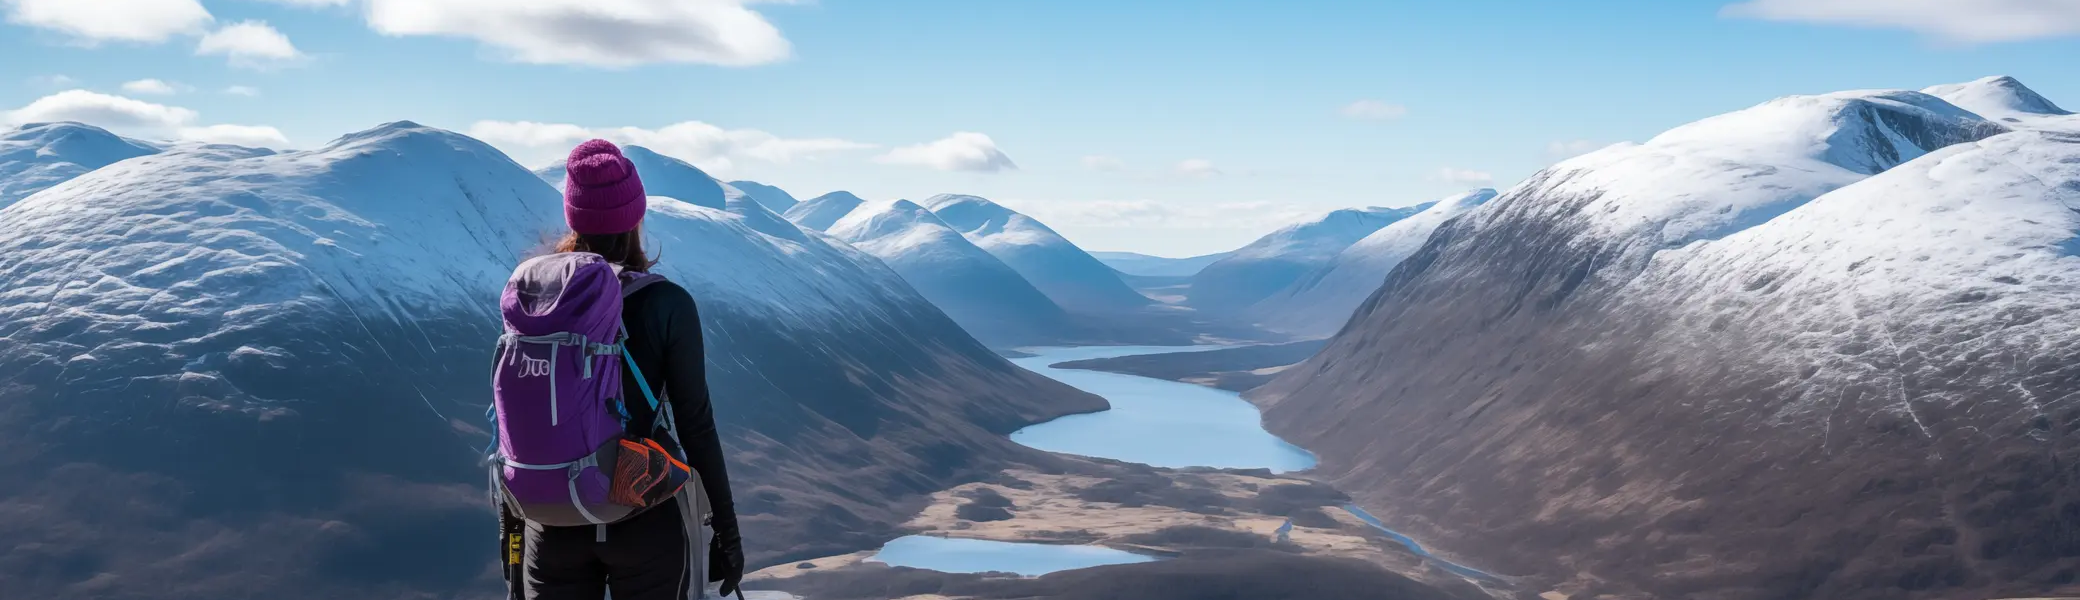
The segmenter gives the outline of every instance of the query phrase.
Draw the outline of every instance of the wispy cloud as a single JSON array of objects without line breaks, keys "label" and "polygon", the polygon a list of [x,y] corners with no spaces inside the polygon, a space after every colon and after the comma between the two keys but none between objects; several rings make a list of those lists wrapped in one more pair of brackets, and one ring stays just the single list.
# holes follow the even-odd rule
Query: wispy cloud
[{"label": "wispy cloud", "polygon": [[2080,34],[2080,3],[2073,0],[2005,0],[1969,2],[1960,0],[1749,0],[1724,7],[1719,14],[1726,17],[1909,30],[1952,43],[1970,44],[2027,40]]},{"label": "wispy cloud", "polygon": [[922,166],[945,171],[960,171],[989,173],[1018,169],[1017,165],[1001,150],[989,136],[972,132],[957,132],[945,138],[931,142],[895,148],[878,158],[883,163]]},{"label": "wispy cloud", "polygon": [[1341,108],[1339,113],[1347,118],[1358,120],[1371,120],[1376,121],[1398,119],[1407,115],[1407,109],[1404,105],[1392,104],[1377,100],[1366,99],[1353,102]]},{"label": "wispy cloud", "polygon": [[29,77],[27,81],[29,86],[41,88],[65,88],[79,85],[79,80],[64,74],[55,74],[51,75],[41,75]]},{"label": "wispy cloud", "polygon": [[167,95],[176,94],[183,90],[185,86],[156,79],[148,78],[126,82],[120,86],[123,91],[136,94]]},{"label": "wispy cloud", "polygon": [[242,21],[218,29],[204,36],[198,43],[195,54],[199,56],[215,55],[224,56],[232,66],[255,69],[269,69],[297,65],[306,58],[286,36],[263,21]]},{"label": "wispy cloud", "polygon": [[39,98],[25,106],[5,113],[6,120],[12,123],[75,121],[112,129],[144,133],[165,134],[192,123],[200,116],[193,110],[123,97],[76,89]]},{"label": "wispy cloud", "polygon": [[479,121],[468,129],[469,135],[493,144],[524,163],[532,165],[544,164],[564,155],[574,145],[588,139],[601,138],[625,144],[635,144],[694,163],[704,169],[722,172],[732,169],[737,161],[748,159],[777,163],[807,160],[830,154],[875,148],[872,144],[834,138],[788,138],[755,129],[729,129],[698,121],[688,121],[653,129],[634,127],[587,127],[573,124],[497,121]]},{"label": "wispy cloud", "polygon": [[214,19],[198,0],[6,0],[6,20],[11,23],[62,33],[73,43],[90,46],[106,42],[159,43],[176,36],[201,33]]},{"label": "wispy cloud", "polygon": [[1493,175],[1488,172],[1450,167],[1445,167],[1438,170],[1434,176],[1437,180],[1458,184],[1479,185],[1491,184],[1494,180]]},{"label": "wispy cloud", "polygon": [[365,0],[368,25],[381,34],[396,36],[444,36],[471,39],[496,49],[517,62],[619,67],[656,63],[698,63],[731,66],[759,65],[782,60],[791,55],[791,45],[763,15],[747,7],[756,0],[621,0],[610,2],[587,0]]},{"label": "wispy cloud", "polygon": [[210,126],[181,128],[178,132],[178,136],[181,140],[217,144],[229,144],[241,146],[277,149],[286,149],[291,147],[290,142],[282,132],[271,126],[258,126],[219,124]]},{"label": "wispy cloud", "polygon": [[254,87],[242,85],[232,85],[223,90],[223,94],[246,97],[256,97],[260,95],[260,90]]},{"label": "wispy cloud", "polygon": [[42,97],[19,109],[0,111],[0,123],[15,124],[38,122],[71,121],[97,126],[123,134],[189,141],[282,149],[290,147],[289,141],[276,127],[261,125],[232,125],[228,124],[196,125],[201,116],[194,110],[125,97],[75,89]]}]

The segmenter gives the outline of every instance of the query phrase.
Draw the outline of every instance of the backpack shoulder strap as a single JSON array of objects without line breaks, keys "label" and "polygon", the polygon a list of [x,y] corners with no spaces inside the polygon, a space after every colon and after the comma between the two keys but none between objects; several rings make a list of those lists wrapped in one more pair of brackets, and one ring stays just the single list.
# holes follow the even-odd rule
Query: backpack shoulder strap
[{"label": "backpack shoulder strap", "polygon": [[653,284],[666,281],[664,276],[652,273],[626,270],[617,264],[615,270],[621,284],[621,295],[625,299],[641,289]]}]

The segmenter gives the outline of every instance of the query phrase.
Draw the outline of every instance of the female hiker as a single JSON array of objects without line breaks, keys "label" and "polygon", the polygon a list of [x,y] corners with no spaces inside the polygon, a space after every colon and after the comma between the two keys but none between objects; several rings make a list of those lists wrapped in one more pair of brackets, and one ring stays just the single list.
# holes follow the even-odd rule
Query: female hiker
[{"label": "female hiker", "polygon": [[[694,300],[684,288],[647,273],[653,264],[642,247],[641,226],[647,207],[645,190],[633,165],[612,142],[594,140],[578,145],[568,157],[563,211],[570,230],[550,254],[520,265],[500,304],[507,326],[492,384],[502,441],[492,473],[503,511],[502,553],[512,596],[528,600],[601,600],[609,591],[613,600],[675,600],[703,597],[705,583],[719,581],[722,595],[736,592],[745,569],[741,541],[707,385],[700,317]],[[619,348],[608,340],[620,337],[612,316],[583,313],[587,307],[611,307],[619,295],[619,326],[627,335]],[[701,548],[699,534],[700,490],[705,490],[713,537]],[[620,382],[591,376],[619,368]],[[651,434],[666,425],[674,426],[677,435]]]}]

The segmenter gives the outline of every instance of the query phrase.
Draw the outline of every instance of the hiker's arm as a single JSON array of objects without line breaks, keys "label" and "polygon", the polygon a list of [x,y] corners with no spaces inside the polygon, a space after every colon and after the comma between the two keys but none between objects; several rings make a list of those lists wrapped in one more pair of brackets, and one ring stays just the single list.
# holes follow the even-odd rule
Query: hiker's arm
[{"label": "hiker's arm", "polygon": [[661,299],[669,303],[666,324],[665,373],[667,400],[671,403],[677,429],[688,456],[690,466],[697,470],[714,512],[714,525],[717,534],[738,535],[735,511],[707,382],[703,340],[698,309],[692,297],[682,289],[671,289],[672,293]]}]

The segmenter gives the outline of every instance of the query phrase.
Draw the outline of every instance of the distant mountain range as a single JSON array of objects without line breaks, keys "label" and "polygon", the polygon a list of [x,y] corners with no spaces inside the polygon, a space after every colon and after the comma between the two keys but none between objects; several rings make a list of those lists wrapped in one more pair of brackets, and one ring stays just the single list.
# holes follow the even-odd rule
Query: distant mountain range
[{"label": "distant mountain range", "polygon": [[1188,304],[1200,310],[1220,314],[1235,313],[1274,295],[1313,271],[1324,267],[1346,248],[1381,228],[1429,208],[1426,204],[1404,208],[1359,208],[1335,210],[1314,220],[1285,227],[1264,236],[1246,246],[1223,256],[1192,275]]},{"label": "distant mountain range", "polygon": [[[10,593],[36,597],[462,597],[494,586],[479,454],[487,440],[483,372],[497,328],[496,297],[510,270],[562,227],[556,189],[489,146],[458,134],[401,121],[345,136],[316,150],[281,153],[224,146],[178,146],[154,153],[100,136],[140,154],[86,172],[0,209],[0,438],[0,504],[10,507],[8,555],[0,563]],[[630,146],[653,195],[645,239],[660,251],[659,271],[690,290],[700,304],[713,388],[753,567],[868,548],[893,536],[927,494],[1022,463],[1045,468],[1054,458],[1007,441],[1005,433],[1064,414],[1101,409],[1104,401],[1016,367],[978,343],[879,259],[825,235],[804,230],[687,164]],[[60,135],[47,148],[10,149],[88,166],[112,154],[73,151],[76,138]],[[9,133],[8,140],[39,139],[41,127]]]},{"label": "distant mountain range", "polygon": [[1118,271],[1129,275],[1159,277],[1188,277],[1195,274],[1206,266],[1225,257],[1228,253],[1218,253],[1185,258],[1169,258],[1129,252],[1089,252],[1093,257]]},{"label": "distant mountain range", "polygon": [[836,222],[827,233],[881,259],[978,339],[1001,347],[1058,342],[1073,337],[1077,326],[1070,324],[1069,315],[1010,266],[966,239],[924,207],[906,200],[865,204]]},{"label": "distant mountain range", "polygon": [[1065,309],[1098,314],[1118,314],[1147,308],[1153,301],[1130,288],[1108,267],[1037,220],[980,197],[965,195],[941,194],[919,203],[979,247],[1002,260]]},{"label": "distant mountain range", "polygon": [[1384,226],[1344,248],[1327,261],[1312,261],[1317,265],[1283,289],[1255,303],[1245,310],[1248,319],[1257,324],[1307,337],[1324,336],[1335,333],[1348,319],[1357,306],[1378,289],[1391,270],[1419,250],[1438,226],[1495,198],[1498,192],[1491,189],[1477,189],[1418,206],[1419,212]]},{"label": "distant mountain range", "polygon": [[1563,161],[1440,226],[1392,270],[1323,351],[1252,394],[1273,430],[1321,454],[1320,472],[1387,514],[1389,523],[1446,550],[1475,555],[1539,588],[1592,596],[1729,599],[2036,597],[2073,581],[2080,544],[2080,403],[2080,241],[2080,121],[2008,78],[1991,78],[1921,91],[1865,91],[1783,98]]}]

